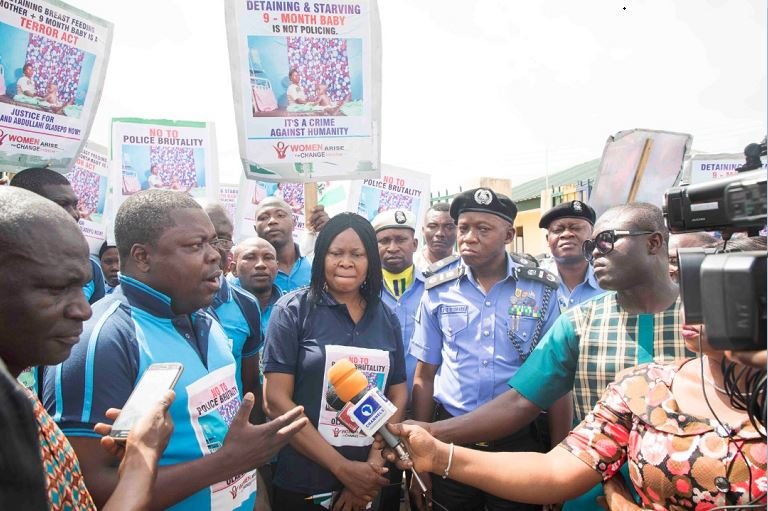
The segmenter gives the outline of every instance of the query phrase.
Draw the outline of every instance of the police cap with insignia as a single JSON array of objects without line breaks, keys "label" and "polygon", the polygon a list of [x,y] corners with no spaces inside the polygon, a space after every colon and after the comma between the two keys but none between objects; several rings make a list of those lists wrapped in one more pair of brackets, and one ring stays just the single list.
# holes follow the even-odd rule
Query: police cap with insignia
[{"label": "police cap with insignia", "polygon": [[587,204],[579,200],[575,200],[559,204],[545,213],[540,219],[539,226],[541,228],[547,229],[554,220],[561,218],[576,218],[583,219],[594,225],[596,218],[596,212]]},{"label": "police cap with insignia", "polygon": [[371,222],[371,223],[376,233],[384,229],[397,228],[403,229],[401,228],[409,229],[415,232],[416,222],[416,218],[414,214],[409,211],[400,209],[393,210],[390,210],[379,213]]},{"label": "police cap with insignia", "polygon": [[452,202],[450,208],[450,215],[456,223],[460,214],[466,212],[477,212],[493,214],[513,224],[517,213],[517,208],[514,202],[503,194],[498,194],[488,188],[477,188],[462,192],[455,197]]}]

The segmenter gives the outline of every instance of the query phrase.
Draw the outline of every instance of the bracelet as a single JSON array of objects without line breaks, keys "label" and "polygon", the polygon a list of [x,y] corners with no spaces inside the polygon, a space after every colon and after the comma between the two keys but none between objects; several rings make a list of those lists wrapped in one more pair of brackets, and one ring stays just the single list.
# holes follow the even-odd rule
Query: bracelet
[{"label": "bracelet", "polygon": [[454,445],[453,441],[450,445],[449,455],[448,462],[447,466],[443,473],[442,477],[443,479],[447,479],[448,478],[452,463],[452,459],[454,451]]}]

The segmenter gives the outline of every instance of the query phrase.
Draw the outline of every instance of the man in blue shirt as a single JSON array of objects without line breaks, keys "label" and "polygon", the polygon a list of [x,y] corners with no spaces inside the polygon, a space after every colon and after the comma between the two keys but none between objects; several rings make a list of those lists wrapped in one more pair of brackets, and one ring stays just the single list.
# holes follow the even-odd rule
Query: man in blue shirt
[{"label": "man in blue shirt", "polygon": [[382,300],[397,316],[401,326],[404,346],[409,399],[410,397],[417,360],[409,351],[415,324],[415,317],[424,289],[424,277],[415,268],[413,260],[419,242],[415,237],[416,218],[410,211],[400,210],[390,210],[378,214],[371,222],[376,232],[380,258],[382,262],[382,270],[384,285]]},{"label": "man in blue shirt", "polygon": [[214,247],[217,237],[208,216],[189,195],[167,190],[147,190],[133,195],[124,202],[115,218],[115,234],[121,261],[121,286],[106,299],[98,303],[68,361],[45,370],[44,404],[70,440],[80,460],[85,480],[97,506],[102,506],[113,490],[117,480],[117,468],[99,445],[99,439],[92,431],[93,424],[106,421],[106,409],[124,404],[140,377],[151,363],[181,362],[184,366],[170,412],[176,427],[161,460],[151,507],[181,510],[252,510],[255,497],[255,468],[268,461],[307,421],[299,418],[300,407],[264,426],[253,426],[247,421],[255,399],[248,393],[241,401],[235,375],[235,361],[222,326],[206,311],[220,287],[219,253]]},{"label": "man in blue shirt", "polygon": [[[429,277],[417,316],[417,323],[409,352],[419,360],[415,373],[412,400],[415,420],[429,422],[467,414],[507,390],[507,381],[520,367],[559,314],[556,295],[557,278],[546,270],[516,264],[504,249],[514,238],[514,221],[517,209],[512,200],[485,187],[461,192],[452,203],[450,212],[458,227],[458,244],[462,262],[458,268]],[[538,507],[502,500],[460,483],[432,476],[433,494],[436,501],[452,510],[532,510]],[[530,428],[495,442],[480,442],[467,447],[493,451],[523,450],[545,452],[549,450],[539,425],[534,423]]]},{"label": "man in blue shirt", "polygon": [[[421,271],[416,270],[413,260],[418,244],[415,234],[416,218],[409,210],[390,210],[378,214],[371,222],[376,233],[379,255],[381,260],[383,281],[382,300],[398,318],[402,332],[402,339],[405,356],[405,366],[408,389],[408,399],[410,399],[417,359],[408,352],[415,325],[415,317],[424,289],[424,278]],[[380,509],[385,510],[397,510],[400,506],[399,484],[403,473],[390,466],[390,486],[382,490]]]},{"label": "man in blue shirt", "polygon": [[569,308],[605,292],[599,286],[594,275],[594,271],[582,254],[582,244],[591,237],[596,215],[593,209],[582,201],[574,200],[557,205],[544,214],[540,220],[539,227],[547,230],[546,239],[554,261],[553,267],[547,268],[559,277],[558,302],[561,313]]},{"label": "man in blue shirt", "polygon": [[[283,294],[281,290],[274,284],[278,269],[277,256],[274,247],[266,240],[256,237],[251,237],[242,241],[232,249],[232,273],[244,290],[255,296],[259,303],[261,314],[261,326],[262,340],[265,336],[268,324],[274,305]],[[268,509],[272,500],[272,475],[275,459],[270,463],[260,468],[259,473],[257,503],[257,509]],[[259,365],[259,383],[263,385],[263,362],[264,342],[260,346],[258,355]],[[259,405],[257,420],[263,422],[265,418]]]},{"label": "man in blue shirt", "polygon": [[[309,285],[312,262],[311,256],[302,256],[298,244],[294,242],[293,237],[294,222],[292,208],[283,200],[276,197],[267,197],[256,206],[254,228],[258,236],[268,241],[275,248],[278,259],[278,272],[275,283],[284,293]],[[312,212],[308,225],[309,229],[314,232],[319,232],[329,219],[322,206],[317,206]]]},{"label": "man in blue shirt", "polygon": [[[220,288],[213,300],[211,307],[214,315],[219,321],[228,337],[236,364],[236,374],[238,385],[242,394],[252,392],[256,398],[255,416],[261,416],[261,387],[259,381],[259,364],[258,353],[263,341],[260,319],[261,313],[256,299],[241,288],[230,284],[222,274],[220,278]],[[220,203],[206,202],[203,206],[210,219],[216,233],[215,247],[220,255],[219,268],[224,271],[233,243],[234,226],[225,209]]]},{"label": "man in blue shirt", "polygon": [[257,298],[261,312],[261,327],[262,335],[266,335],[266,331],[270,316],[274,305],[284,293],[274,284],[278,271],[277,255],[273,246],[264,239],[257,237],[251,237],[240,242],[233,250],[233,258],[232,273],[238,280],[241,287]]},{"label": "man in blue shirt", "polygon": [[[80,212],[78,208],[79,200],[66,177],[48,168],[28,168],[16,174],[10,182],[10,186],[16,186],[31,191],[48,199],[62,207],[79,223],[80,217]],[[106,295],[104,277],[99,261],[94,257],[90,255],[90,262],[92,278],[83,288],[84,293],[89,303],[93,304]]]}]

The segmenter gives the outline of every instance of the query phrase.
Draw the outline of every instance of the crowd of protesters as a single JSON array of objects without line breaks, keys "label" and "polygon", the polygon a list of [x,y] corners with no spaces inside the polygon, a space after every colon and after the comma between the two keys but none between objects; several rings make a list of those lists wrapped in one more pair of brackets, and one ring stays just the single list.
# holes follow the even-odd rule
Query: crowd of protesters
[{"label": "crowd of protesters", "polygon": [[[407,208],[383,208],[371,222],[352,212],[329,217],[321,205],[308,213],[308,228],[317,234],[312,253],[302,254],[294,238],[293,206],[276,197],[258,203],[253,236],[235,241],[232,220],[220,203],[198,203],[186,193],[164,189],[145,190],[128,197],[114,217],[115,244],[105,244],[93,259],[75,221],[80,213],[70,182],[48,169],[26,169],[0,190],[0,270],[5,288],[0,299],[0,411],[8,440],[0,448],[0,501],[10,509],[120,509],[397,510],[404,498],[416,509],[531,510],[564,502],[567,509],[595,509],[598,497],[611,509],[710,509],[716,506],[766,504],[766,448],[764,424],[753,424],[723,388],[728,374],[740,374],[734,388],[746,400],[766,368],[730,361],[711,346],[701,325],[684,325],[674,246],[734,248],[709,235],[670,238],[660,208],[642,202],[612,207],[598,217],[586,201],[567,201],[543,213],[540,222],[552,257],[544,268],[536,259],[506,250],[515,237],[516,203],[488,187],[468,190],[428,210],[419,234],[415,215]],[[413,462],[397,461],[379,441],[338,427],[325,373],[341,358],[354,360],[397,408],[394,430],[408,441]],[[171,362],[184,364],[175,392],[158,392],[157,403],[119,444],[110,435],[110,425],[150,364]],[[765,251],[765,238],[748,238],[743,249]],[[415,468],[428,491],[421,489],[403,469]],[[25,372],[32,376],[27,389],[15,381]]]}]

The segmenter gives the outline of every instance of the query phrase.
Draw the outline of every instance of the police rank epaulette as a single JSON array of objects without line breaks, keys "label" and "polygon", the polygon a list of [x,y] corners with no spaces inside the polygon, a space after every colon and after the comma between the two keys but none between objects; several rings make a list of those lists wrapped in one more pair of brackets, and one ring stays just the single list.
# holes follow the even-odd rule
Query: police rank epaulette
[{"label": "police rank epaulette", "polygon": [[557,277],[552,273],[542,268],[526,267],[516,267],[515,271],[518,279],[523,278],[531,280],[539,281],[552,288],[557,289],[559,285]]},{"label": "police rank epaulette", "polygon": [[531,267],[535,267],[533,268],[540,267],[538,263],[520,255],[514,253],[510,253],[510,258],[516,263],[524,266]]},{"label": "police rank epaulette", "polygon": [[441,270],[447,266],[455,262],[461,258],[458,254],[453,254],[449,256],[429,265],[422,273],[425,278],[429,278],[433,276]]},{"label": "police rank epaulette", "polygon": [[425,289],[429,290],[430,289],[439,285],[443,283],[457,279],[464,275],[465,271],[464,266],[457,266],[456,268],[443,272],[439,273],[428,278],[425,283]]}]

